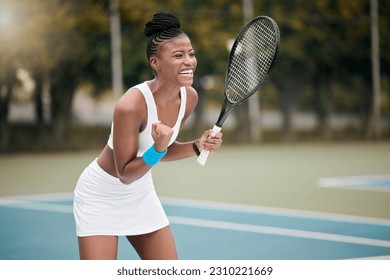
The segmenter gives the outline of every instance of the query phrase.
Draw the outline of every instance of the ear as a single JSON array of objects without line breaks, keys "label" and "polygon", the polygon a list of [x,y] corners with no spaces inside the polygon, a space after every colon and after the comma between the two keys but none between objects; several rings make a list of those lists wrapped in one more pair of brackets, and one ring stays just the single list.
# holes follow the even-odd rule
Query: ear
[{"label": "ear", "polygon": [[159,61],[157,57],[151,57],[150,60],[150,64],[151,66],[156,72],[160,70],[160,68]]}]

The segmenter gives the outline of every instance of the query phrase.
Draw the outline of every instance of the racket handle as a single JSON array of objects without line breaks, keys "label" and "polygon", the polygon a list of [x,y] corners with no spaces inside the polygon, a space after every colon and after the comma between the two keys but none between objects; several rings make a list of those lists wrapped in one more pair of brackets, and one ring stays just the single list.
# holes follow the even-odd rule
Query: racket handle
[{"label": "racket handle", "polygon": [[[204,166],[206,163],[207,159],[209,155],[209,151],[204,149],[203,149],[200,155],[198,156],[197,161],[199,165]],[[222,127],[220,127],[216,125],[214,125],[213,130],[212,128],[213,134],[211,136],[212,138],[214,133],[215,134],[221,131]]]}]

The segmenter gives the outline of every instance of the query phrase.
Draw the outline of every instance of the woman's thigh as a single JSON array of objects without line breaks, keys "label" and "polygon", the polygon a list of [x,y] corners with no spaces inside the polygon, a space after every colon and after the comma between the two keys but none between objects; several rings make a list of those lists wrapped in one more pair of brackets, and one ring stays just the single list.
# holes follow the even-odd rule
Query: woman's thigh
[{"label": "woman's thigh", "polygon": [[80,259],[85,260],[113,260],[117,259],[118,243],[118,236],[90,236],[86,237],[78,237]]},{"label": "woman's thigh", "polygon": [[174,260],[178,259],[176,248],[171,230],[169,226],[168,226],[161,229],[151,233],[141,235],[133,236],[127,236],[127,238],[137,252],[141,259],[148,260]]}]

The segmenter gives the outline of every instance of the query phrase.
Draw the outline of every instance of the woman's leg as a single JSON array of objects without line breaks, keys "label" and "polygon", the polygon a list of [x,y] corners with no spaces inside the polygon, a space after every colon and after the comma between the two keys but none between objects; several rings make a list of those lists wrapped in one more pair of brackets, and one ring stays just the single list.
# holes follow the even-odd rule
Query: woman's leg
[{"label": "woman's leg", "polygon": [[177,260],[178,258],[176,248],[171,230],[169,226],[168,226],[161,229],[151,233],[141,235],[133,236],[127,236],[127,238],[130,242],[137,252],[141,259],[146,260]]},{"label": "woman's leg", "polygon": [[78,237],[80,260],[117,260],[118,242],[118,236],[89,236],[87,237]]}]

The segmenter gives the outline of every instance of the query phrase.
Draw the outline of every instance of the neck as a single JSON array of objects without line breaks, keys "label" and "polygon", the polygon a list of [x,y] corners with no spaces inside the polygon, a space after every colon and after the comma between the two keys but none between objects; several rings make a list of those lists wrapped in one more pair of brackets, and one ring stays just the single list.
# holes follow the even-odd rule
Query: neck
[{"label": "neck", "polygon": [[176,85],[168,84],[170,83],[163,82],[158,79],[154,79],[152,80],[147,82],[148,85],[154,97],[155,101],[162,105],[168,104],[177,99],[178,96],[180,96],[180,86]]}]

